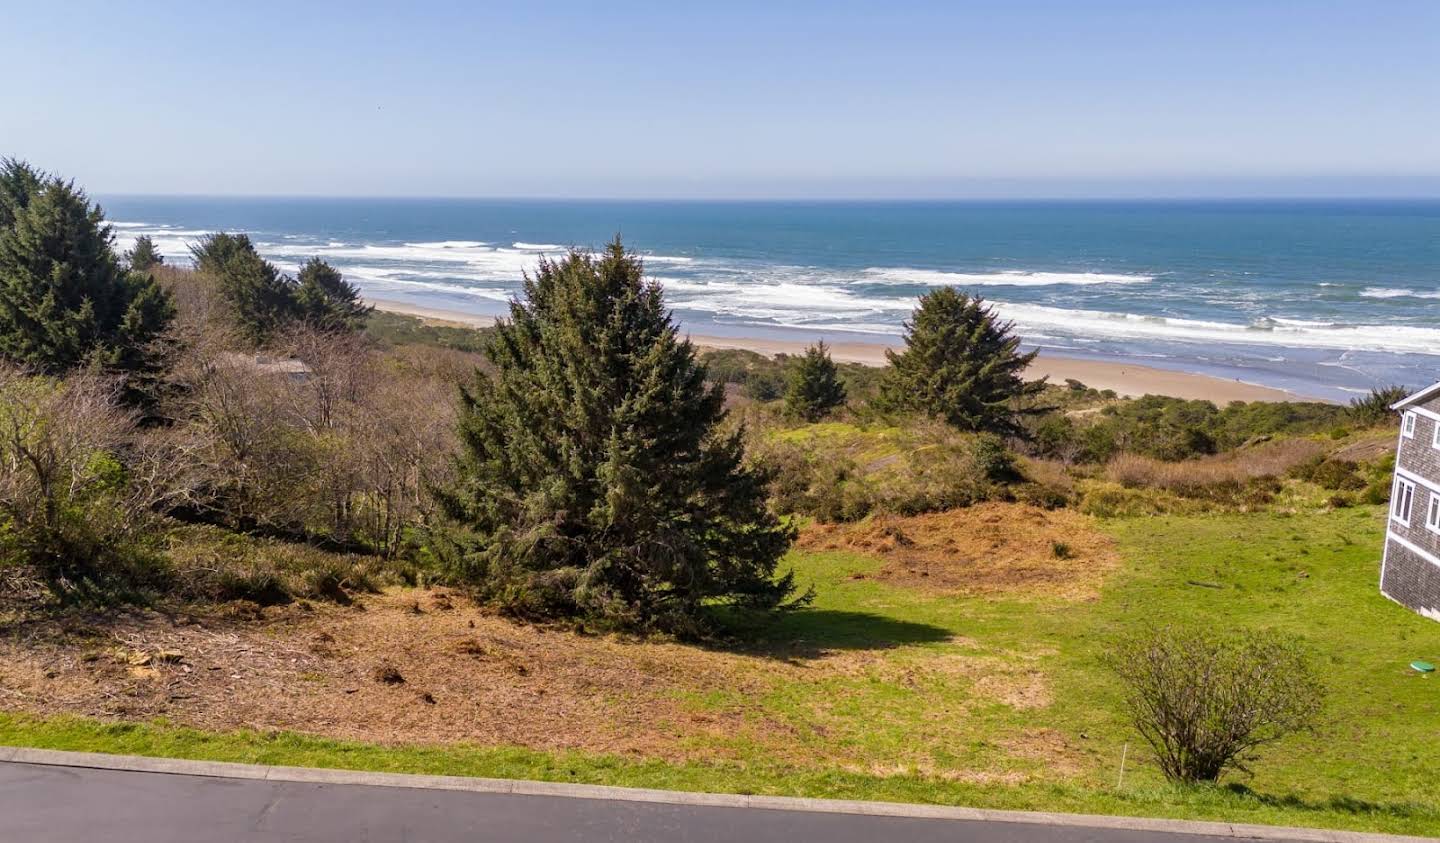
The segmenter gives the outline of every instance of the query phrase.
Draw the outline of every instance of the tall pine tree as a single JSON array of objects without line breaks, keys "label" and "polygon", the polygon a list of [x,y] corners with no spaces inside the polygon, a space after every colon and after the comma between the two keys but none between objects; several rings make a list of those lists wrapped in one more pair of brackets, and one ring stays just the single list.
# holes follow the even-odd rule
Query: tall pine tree
[{"label": "tall pine tree", "polygon": [[494,368],[463,393],[458,483],[441,496],[448,515],[464,529],[448,550],[455,572],[501,606],[520,615],[581,617],[613,626],[697,633],[706,628],[706,607],[717,601],[774,609],[794,592],[791,574],[776,577],[777,563],[793,541],[793,532],[766,509],[765,478],[743,464],[741,432],[721,433],[723,392],[706,385],[706,372],[688,341],[679,338],[657,284],[643,281],[641,261],[625,251],[617,237],[600,256],[574,251],[557,263],[544,260],[490,340],[487,355]]},{"label": "tall pine tree", "polygon": [[946,287],[922,296],[918,308],[905,325],[906,349],[902,354],[886,351],[891,365],[881,384],[881,404],[895,410],[922,412],[942,419],[960,430],[1020,434],[1019,417],[1036,410],[1024,407],[1022,399],[1036,395],[1044,389],[1044,381],[1026,382],[1021,375],[1034,358],[1036,352],[1019,353],[1020,338],[1013,333],[1013,323],[1002,322],[981,298]]},{"label": "tall pine tree", "polygon": [[358,288],[343,279],[342,274],[320,258],[311,258],[301,269],[297,277],[298,287],[296,295],[298,309],[306,323],[321,330],[351,332],[362,329],[373,309],[362,302]]},{"label": "tall pine tree", "polygon": [[839,380],[837,368],[830,355],[826,345],[823,340],[808,348],[791,372],[785,399],[787,411],[809,422],[818,421],[846,402],[846,390],[844,384]]},{"label": "tall pine tree", "polygon": [[168,295],[148,276],[123,269],[112,248],[112,233],[99,206],[91,204],[86,194],[71,182],[41,173],[14,159],[0,162],[0,358],[47,374],[60,374],[79,365],[94,363],[124,375],[145,375],[159,366],[159,341],[173,319],[174,309]]},{"label": "tall pine tree", "polygon": [[190,249],[198,270],[214,279],[234,321],[246,338],[256,345],[263,345],[292,322],[302,317],[298,296],[298,284],[259,255],[247,235],[222,232],[208,235]]}]

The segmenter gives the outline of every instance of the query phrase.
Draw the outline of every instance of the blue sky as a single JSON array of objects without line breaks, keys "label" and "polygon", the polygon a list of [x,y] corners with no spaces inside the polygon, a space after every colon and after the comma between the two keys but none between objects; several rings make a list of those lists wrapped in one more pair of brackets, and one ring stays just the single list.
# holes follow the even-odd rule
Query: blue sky
[{"label": "blue sky", "polygon": [[1432,0],[1185,2],[774,2],[268,3],[64,3],[0,0],[4,48],[0,53],[0,151],[76,178],[96,193],[628,197],[925,197],[1345,195],[1440,196],[1440,3]]}]

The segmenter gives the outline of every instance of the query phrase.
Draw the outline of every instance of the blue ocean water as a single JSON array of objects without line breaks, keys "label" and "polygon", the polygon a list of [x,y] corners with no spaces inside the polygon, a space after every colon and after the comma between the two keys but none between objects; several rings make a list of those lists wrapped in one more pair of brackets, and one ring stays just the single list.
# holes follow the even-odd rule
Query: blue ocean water
[{"label": "blue ocean water", "polygon": [[1440,379],[1440,201],[856,202],[738,202],[397,199],[293,199],[112,197],[102,200],[123,249],[139,233],[149,234],[168,257],[184,261],[189,244],[210,230],[247,231],[264,255],[289,270],[316,254],[339,268],[370,297],[483,314],[502,313],[526,269],[569,246],[598,247],[618,232],[647,259],[647,271],[664,285],[677,318],[694,334],[884,341],[897,336],[918,295],[947,284],[980,293],[1017,326],[1029,345],[1071,356],[1127,360],[1284,387],[1309,395],[1341,399],[1378,384],[1424,385]]}]

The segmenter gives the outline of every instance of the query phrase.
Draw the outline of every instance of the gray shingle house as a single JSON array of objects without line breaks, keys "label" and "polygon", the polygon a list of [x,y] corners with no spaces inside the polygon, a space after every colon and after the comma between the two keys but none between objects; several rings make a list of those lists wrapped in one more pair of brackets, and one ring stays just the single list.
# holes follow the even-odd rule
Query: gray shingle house
[{"label": "gray shingle house", "polygon": [[1401,429],[1380,586],[1382,594],[1432,619],[1440,620],[1440,382],[1395,403],[1394,408],[1402,413]]}]

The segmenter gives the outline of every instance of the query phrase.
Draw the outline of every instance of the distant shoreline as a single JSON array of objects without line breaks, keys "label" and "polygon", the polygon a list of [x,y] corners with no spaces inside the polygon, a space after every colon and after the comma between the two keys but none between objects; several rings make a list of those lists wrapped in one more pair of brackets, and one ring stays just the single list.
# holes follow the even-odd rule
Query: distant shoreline
[{"label": "distant shoreline", "polygon": [[[1042,352],[1028,371],[1032,377],[1048,376],[1053,383],[1073,378],[1095,389],[1110,389],[1124,396],[1155,394],[1187,399],[1207,400],[1223,405],[1235,401],[1278,401],[1317,400],[1279,389],[1190,372],[1177,371],[1118,361],[1100,361],[1066,357]],[[380,310],[417,317],[433,323],[470,327],[487,327],[495,323],[494,317],[388,300],[369,298],[368,302]],[[689,337],[697,346],[710,349],[744,349],[771,356],[801,354],[809,343],[799,340],[693,335]],[[887,344],[851,341],[828,342],[834,360],[878,366],[886,364]]]}]

